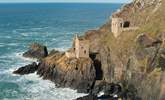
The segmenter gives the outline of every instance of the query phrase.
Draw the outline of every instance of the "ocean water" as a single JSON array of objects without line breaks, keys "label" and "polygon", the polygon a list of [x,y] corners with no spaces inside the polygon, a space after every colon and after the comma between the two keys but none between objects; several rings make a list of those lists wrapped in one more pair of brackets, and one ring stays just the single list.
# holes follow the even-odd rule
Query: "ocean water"
[{"label": "ocean water", "polygon": [[54,84],[47,80],[43,80],[35,74],[36,73],[23,76],[15,75],[12,74],[12,71],[20,67],[33,62],[33,60],[21,57],[21,54],[28,49],[28,45],[34,42],[38,42],[47,46],[49,50],[54,49],[63,50],[67,50],[71,45],[73,34],[77,33],[81,35],[86,31],[90,29],[96,29],[100,26],[106,22],[110,15],[123,4],[85,4],[71,3],[67,4],[63,3],[59,3],[49,4],[51,3],[43,4],[36,3],[34,4],[30,3],[28,4],[0,4],[0,100],[47,100],[45,99],[52,100],[70,100],[86,94],[78,93],[74,90],[66,88],[56,88]]}]

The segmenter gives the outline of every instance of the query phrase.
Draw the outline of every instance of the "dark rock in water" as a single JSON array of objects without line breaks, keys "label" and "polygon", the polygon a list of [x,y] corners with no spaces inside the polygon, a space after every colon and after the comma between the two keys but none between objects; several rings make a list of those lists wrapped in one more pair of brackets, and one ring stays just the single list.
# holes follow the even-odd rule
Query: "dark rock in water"
[{"label": "dark rock in water", "polygon": [[38,68],[38,67],[37,63],[33,62],[33,63],[20,68],[13,72],[15,74],[23,75],[26,74],[34,73]]},{"label": "dark rock in water", "polygon": [[96,95],[99,94],[100,91],[104,92],[105,95],[114,94],[118,94],[122,92],[122,89],[120,85],[112,83],[101,82],[101,83],[95,86],[94,87],[92,91],[92,94]]},{"label": "dark rock in water", "polygon": [[[127,98],[130,98],[130,95],[133,96],[133,99],[128,99],[130,100],[136,100],[135,98],[136,96],[136,94],[132,95],[134,92],[135,91],[130,91],[130,88],[129,88],[125,90],[121,85],[121,84],[112,83],[108,83],[104,81],[97,83],[96,81],[96,84],[92,90],[91,93],[93,95],[97,95],[97,99],[100,100],[118,100],[119,98],[122,99],[127,100]],[[140,100],[138,98],[137,100]]]},{"label": "dark rock in water", "polygon": [[33,58],[41,59],[47,56],[48,56],[48,54],[47,47],[39,44],[37,43],[32,43],[34,44],[30,45],[30,48],[27,52],[23,53],[23,55],[24,57]]},{"label": "dark rock in water", "polygon": [[98,97],[98,100],[119,100],[116,98],[111,97],[113,96],[108,95],[105,95]]},{"label": "dark rock in water", "polygon": [[89,94],[89,95],[82,97],[75,99],[78,100],[98,100],[96,95],[93,95]]}]

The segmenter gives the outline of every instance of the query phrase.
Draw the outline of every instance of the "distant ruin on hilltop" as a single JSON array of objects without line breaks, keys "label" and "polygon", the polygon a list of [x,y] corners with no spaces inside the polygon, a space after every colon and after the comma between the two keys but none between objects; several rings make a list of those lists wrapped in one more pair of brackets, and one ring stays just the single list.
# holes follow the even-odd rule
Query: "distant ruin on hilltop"
[{"label": "distant ruin on hilltop", "polygon": [[112,17],[111,20],[112,20],[111,25],[111,30],[114,36],[117,37],[123,32],[126,31],[137,30],[138,28],[139,27],[134,27],[130,26],[131,22],[129,21],[123,20],[123,18],[116,17]]}]

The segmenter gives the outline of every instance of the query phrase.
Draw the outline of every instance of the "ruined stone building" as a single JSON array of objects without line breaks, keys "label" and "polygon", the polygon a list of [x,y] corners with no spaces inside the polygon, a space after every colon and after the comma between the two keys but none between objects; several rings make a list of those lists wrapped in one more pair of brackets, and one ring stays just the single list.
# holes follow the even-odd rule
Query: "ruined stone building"
[{"label": "ruined stone building", "polygon": [[111,25],[111,30],[114,34],[115,37],[118,37],[122,31],[123,23],[123,19],[121,18],[112,18],[112,25],[111,23],[112,27]]},{"label": "ruined stone building", "polygon": [[83,39],[85,38],[79,38],[76,34],[73,41],[73,45],[71,49],[64,54],[69,58],[88,58],[89,56],[89,40]]},{"label": "ruined stone building", "polygon": [[118,37],[122,32],[126,31],[135,30],[139,28],[137,27],[131,27],[130,24],[131,24],[130,21],[126,21],[122,19],[124,18],[115,17],[110,19],[112,20],[111,23],[111,30],[115,37]]}]

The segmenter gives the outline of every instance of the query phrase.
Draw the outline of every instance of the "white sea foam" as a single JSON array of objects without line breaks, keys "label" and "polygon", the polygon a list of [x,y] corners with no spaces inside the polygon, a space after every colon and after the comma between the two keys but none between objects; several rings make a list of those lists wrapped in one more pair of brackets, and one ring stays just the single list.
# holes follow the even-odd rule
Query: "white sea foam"
[{"label": "white sea foam", "polygon": [[4,47],[4,43],[0,43],[0,47]]},{"label": "white sea foam", "polygon": [[31,95],[30,98],[32,100],[45,100],[49,98],[49,100],[71,100],[79,97],[82,96],[87,95],[85,94],[81,94],[76,92],[76,90],[74,90],[67,88],[56,88],[54,83],[51,83],[53,82],[47,80],[43,80],[43,79],[36,75],[36,73],[27,75],[23,76],[20,76],[22,77],[18,80],[22,82],[20,83],[27,81],[31,81],[34,83],[28,84],[23,84],[23,88],[25,92],[26,90],[28,94]]},{"label": "white sea foam", "polygon": [[102,90],[101,92],[98,93],[100,94],[96,95],[99,97],[105,94]]},{"label": "white sea foam", "polygon": [[21,52],[19,53],[17,53],[5,54],[1,56],[0,57],[1,63],[2,61],[5,65],[6,66],[12,69],[15,68],[21,67],[31,63],[33,62],[37,62],[37,59],[32,59],[23,57]]},{"label": "white sea foam", "polygon": [[14,30],[18,31],[22,31],[27,30],[23,28],[19,28]]},{"label": "white sea foam", "polygon": [[14,67],[16,68],[11,68],[0,73],[3,74],[7,74],[11,76],[21,76],[17,74],[14,74],[12,73],[20,67]]},{"label": "white sea foam", "polygon": [[[22,56],[23,52],[18,52],[20,53],[3,54],[5,55],[0,56],[0,59],[2,59],[7,62],[4,63],[8,63],[9,66],[11,66],[10,68],[0,73],[2,74],[9,75],[11,77],[12,77],[17,80],[11,80],[18,84],[21,88],[21,91],[26,92],[26,96],[25,94],[21,94],[22,96],[15,100],[47,100],[45,99],[54,100],[71,100],[81,96],[87,95],[85,94],[81,94],[76,92],[76,90],[74,90],[67,88],[56,88],[54,83],[51,82],[47,80],[44,80],[37,75],[36,74],[36,73],[31,74],[22,76],[13,74],[11,73],[15,70],[18,69],[18,68],[35,61],[36,63],[37,59],[32,59],[26,58]],[[61,51],[64,51],[69,48],[65,47],[67,48],[55,48]],[[10,100],[8,99],[3,99],[6,100]],[[12,44],[10,45],[14,45],[16,44]]]},{"label": "white sea foam", "polygon": [[0,36],[0,38],[4,38],[2,39],[6,38],[4,39],[9,39],[13,37],[6,35],[7,36],[2,35],[4,36]]},{"label": "white sea foam", "polygon": [[23,55],[23,52],[19,52],[21,53],[14,53],[14,55],[18,58],[23,60],[23,61],[36,62],[37,62],[37,59],[33,58],[29,58],[23,57],[22,53]]},{"label": "white sea foam", "polygon": [[12,46],[18,46],[20,44],[18,43],[10,43],[5,45]]},{"label": "white sea foam", "polygon": [[0,45],[4,45],[6,43],[0,43]]},{"label": "white sea foam", "polygon": [[58,39],[57,38],[53,38],[52,41],[57,41]]},{"label": "white sea foam", "polygon": [[4,47],[4,45],[0,45],[0,47]]},{"label": "white sea foam", "polygon": [[43,29],[44,28],[32,28],[29,30],[36,31]]},{"label": "white sea foam", "polygon": [[29,36],[28,33],[21,33],[21,35],[26,37]]},{"label": "white sea foam", "polygon": [[[19,98],[16,100],[23,100],[21,99],[32,100],[47,100],[45,99],[54,100],[71,100],[87,94],[81,94],[76,92],[76,90],[74,90],[67,88],[56,88],[54,83],[50,82],[52,81],[44,80],[37,75],[36,74],[36,73],[31,74],[22,76],[13,74],[11,73],[19,67],[27,64],[32,61],[34,61],[34,58],[33,60],[22,57],[22,53],[12,53],[14,54],[10,54],[10,57],[14,57],[14,59],[18,61],[15,65],[11,66],[11,68],[5,71],[2,72],[5,73],[9,75],[11,75],[11,77],[18,77],[18,79],[14,80],[12,81],[14,81],[21,87],[21,91],[27,92],[26,93],[26,95],[22,94],[22,97],[24,98]],[[9,58],[9,55],[6,55],[2,57],[8,56]],[[31,83],[28,83],[29,82]]]}]

